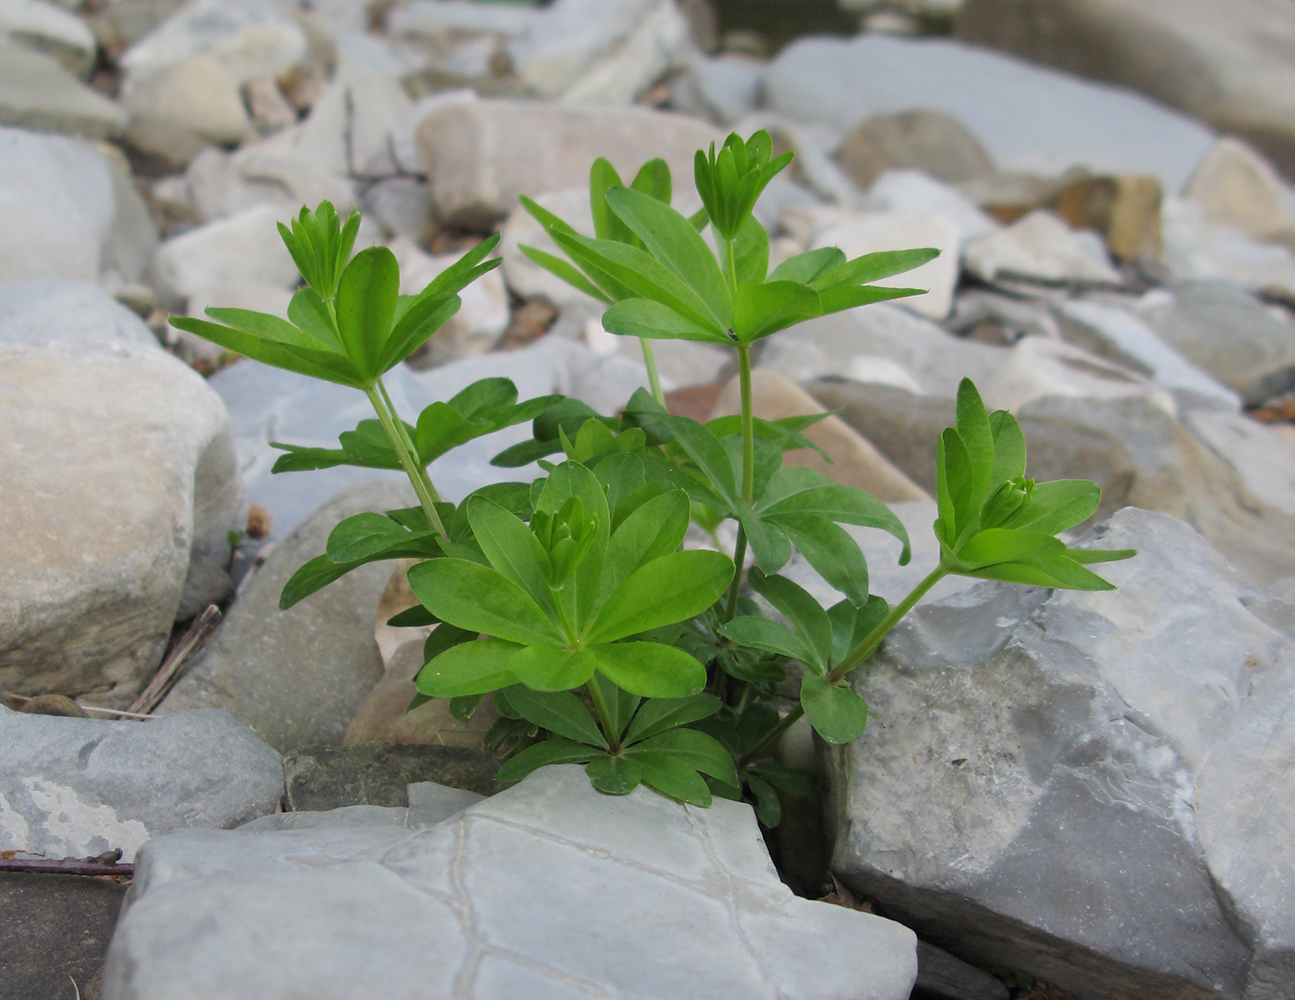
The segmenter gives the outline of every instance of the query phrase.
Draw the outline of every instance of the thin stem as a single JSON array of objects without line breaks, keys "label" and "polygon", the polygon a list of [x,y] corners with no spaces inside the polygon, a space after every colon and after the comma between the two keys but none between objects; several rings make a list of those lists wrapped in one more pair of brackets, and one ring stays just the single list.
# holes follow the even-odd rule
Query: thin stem
[{"label": "thin stem", "polygon": [[[394,424],[401,436],[410,454],[416,458],[418,454],[417,449],[409,436],[404,423],[399,417],[393,402],[381,378],[376,381],[378,387],[393,419]],[[420,476],[433,500],[439,502],[440,498],[438,493],[431,481],[425,467],[421,461],[416,461]]]},{"label": "thin stem", "polygon": [[743,452],[743,473],[742,498],[748,505],[754,502],[754,424],[752,394],[750,348],[748,344],[738,344],[740,392],[741,396]]},{"label": "thin stem", "polygon": [[737,282],[735,256],[735,240],[725,239],[726,269],[730,294],[736,296]]},{"label": "thin stem", "polygon": [[431,528],[444,539],[448,536],[435,508],[435,497],[425,473],[409,449],[406,436],[398,431],[396,423],[376,388],[370,386],[365,392],[378,415],[381,424],[412,484]]},{"label": "thin stem", "polygon": [[586,686],[592,700],[601,725],[609,743],[609,752],[616,754],[620,748],[619,737],[612,722],[609,709],[596,682],[592,677]]},{"label": "thin stem", "polygon": [[735,571],[729,590],[724,620],[725,624],[735,617],[742,578],[747,548],[747,540],[743,526],[739,525],[734,555]]},{"label": "thin stem", "polygon": [[[888,633],[936,583],[949,573],[942,566],[938,566],[925,578],[826,676],[828,684],[835,684],[847,673],[865,660],[873,652]],[[740,759],[739,766],[745,766],[783,735],[805,713],[802,705],[798,704],[755,746]]]},{"label": "thin stem", "polygon": [[664,409],[666,405],[652,346],[648,338],[640,337],[645,365],[647,369],[652,395],[656,402]]}]

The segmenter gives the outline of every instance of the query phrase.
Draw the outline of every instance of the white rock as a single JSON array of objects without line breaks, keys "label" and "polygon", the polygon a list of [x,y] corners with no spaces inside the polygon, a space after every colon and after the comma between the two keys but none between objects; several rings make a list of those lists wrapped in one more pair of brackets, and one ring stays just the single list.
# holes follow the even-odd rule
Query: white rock
[{"label": "white rock", "polygon": [[878,384],[894,386],[919,394],[923,391],[920,384],[906,368],[889,358],[861,354],[852,356],[841,371],[843,377],[862,384]]},{"label": "white rock", "polygon": [[966,269],[981,278],[990,282],[1003,273],[1005,277],[1016,275],[1048,281],[1074,280],[1119,283],[1122,277],[1110,263],[1099,241],[1097,246],[1083,239],[1052,213],[1037,209],[1004,229],[975,241],[966,247],[963,258]]},{"label": "white rock", "polygon": [[1272,164],[1249,145],[1230,135],[1219,140],[1197,167],[1183,191],[1183,197],[1195,204],[1210,222],[1230,227],[1254,239],[1262,241],[1289,237],[1295,227],[1287,206],[1288,193]]},{"label": "white rock", "polygon": [[977,383],[987,408],[1016,411],[1032,400],[1052,396],[1100,399],[1145,398],[1171,416],[1176,416],[1177,410],[1173,396],[1145,377],[1066,343],[1039,337],[1026,337],[1013,346],[999,369],[983,383]]},{"label": "white rock", "polygon": [[1295,296],[1295,256],[1284,246],[1260,243],[1231,228],[1210,222],[1198,206],[1182,199],[1166,197],[1162,206],[1163,259],[1172,277],[1177,280],[1225,278],[1248,289],[1272,289]]},{"label": "white rock", "polygon": [[80,75],[85,74],[94,63],[97,45],[94,34],[82,19],[52,4],[36,0],[0,0],[0,36],[12,42],[53,56],[70,72]]},{"label": "white rock", "polygon": [[[348,66],[339,72],[315,106],[292,142],[292,155],[314,171],[344,176],[351,172],[372,172],[375,162],[387,159],[387,138],[391,131],[412,106],[408,96],[397,80],[389,76],[365,71],[358,67]],[[348,162],[346,137],[349,130],[351,153]]]},{"label": "white rock", "polygon": [[247,210],[233,217],[212,222],[165,241],[159,248],[152,265],[153,282],[160,296],[173,303],[216,285],[251,280],[288,289],[295,285],[299,276],[296,266],[281,239],[276,226],[277,221],[288,219],[288,213],[267,205]]},{"label": "white rock", "polygon": [[388,16],[386,26],[388,34],[392,36],[442,37],[455,33],[476,33],[515,38],[533,29],[550,13],[519,4],[483,4],[466,0],[411,0],[394,8]]},{"label": "white rock", "polygon": [[141,854],[133,892],[113,941],[105,973],[104,1000],[148,1000],[195,990],[214,1000],[296,989],[322,1000],[382,995],[386,1000],[551,997],[615,1000],[654,997],[850,1000],[904,1000],[916,976],[915,937],[908,929],[873,915],[795,897],[776,877],[749,806],[718,799],[708,810],[684,806],[641,787],[625,797],[601,796],[579,767],[550,768],[430,829],[412,830],[389,823],[247,833],[185,831],[151,842]]},{"label": "white rock", "polygon": [[1236,413],[1240,408],[1241,401],[1238,395],[1195,367],[1177,351],[1164,342],[1146,323],[1127,310],[1090,301],[1072,300],[1054,304],[1054,312],[1067,339],[1086,349],[1148,376],[1171,393],[1181,410],[1210,409]]},{"label": "white rock", "polygon": [[671,105],[675,110],[711,119],[721,125],[731,126],[755,110],[760,100],[765,62],[738,53],[723,53],[715,57],[697,58],[689,61],[686,71],[671,81]]},{"label": "white rock", "polygon": [[116,301],[101,288],[90,283],[66,280],[37,280],[0,285],[0,343],[45,343],[56,340],[83,341],[131,342],[157,347],[158,343],[152,332],[136,314]]},{"label": "white rock", "polygon": [[[576,302],[594,301],[586,295],[533,262],[520,251],[520,245],[530,246],[566,260],[565,255],[543,228],[524,208],[518,206],[511,212],[503,228],[500,250],[503,259],[502,270],[509,287],[522,298],[542,295],[558,306]],[[571,224],[577,231],[592,235],[593,224],[587,187],[539,195],[535,199],[540,205]]]},{"label": "white rock", "polygon": [[198,217],[207,222],[231,217],[256,206],[275,206],[286,216],[297,214],[303,204],[313,208],[324,200],[330,200],[340,212],[345,212],[355,203],[355,191],[350,182],[299,154],[296,143],[304,127],[296,126],[276,134],[265,141],[246,146],[231,155],[210,147],[199,152],[190,163],[184,177],[187,199]]},{"label": "white rock", "polygon": [[91,693],[93,701],[125,708],[156,669],[169,638],[188,578],[212,580],[211,586],[188,595],[200,607],[225,595],[230,579],[217,572],[229,558],[228,532],[236,527],[243,495],[228,417],[219,398],[194,371],[153,346],[125,343],[57,342],[46,346],[12,345],[0,346],[0,407],[10,443],[0,454],[5,491],[0,499],[0,528],[9,545],[0,575],[0,688],[27,694],[52,691],[76,695]]},{"label": "white rock", "polygon": [[68,133],[94,138],[109,138],[118,136],[126,129],[127,115],[119,105],[83,83],[51,56],[0,39],[0,124],[45,131]]},{"label": "white rock", "polygon": [[806,38],[789,44],[771,63],[764,82],[771,109],[801,121],[829,123],[844,132],[874,114],[899,112],[918,107],[942,109],[960,120],[975,134],[998,165],[1005,170],[1053,176],[1080,164],[1100,173],[1150,174],[1159,177],[1167,190],[1178,190],[1215,138],[1206,127],[1140,96],[952,40],[899,38],[865,34],[852,39]]},{"label": "white rock", "polygon": [[205,54],[196,54],[182,61],[164,66],[125,92],[124,104],[131,117],[126,139],[136,148],[162,157],[174,164],[185,164],[206,144],[227,145],[236,143],[250,131],[251,126],[237,80],[224,64]]},{"label": "white rock", "polygon": [[858,206],[864,210],[893,212],[916,215],[939,215],[948,219],[958,228],[960,249],[975,240],[990,235],[1002,227],[957,189],[922,172],[911,170],[888,170],[873,183]]},{"label": "white rock", "polygon": [[1236,413],[1193,412],[1185,415],[1184,422],[1218,457],[1235,469],[1247,490],[1262,502],[1291,515],[1295,515],[1295,457],[1269,427]]},{"label": "white rock", "polygon": [[[838,165],[833,154],[840,141],[840,134],[831,127],[800,122],[766,111],[755,111],[734,124],[731,129],[745,138],[760,129],[769,131],[779,146],[788,148],[797,155],[792,165],[774,178],[757,205],[756,217],[762,219],[770,215],[769,202],[778,200],[778,186],[785,185],[812,192],[820,200],[846,208],[858,208],[861,194],[853,179]],[[771,218],[776,219],[780,213],[774,211]]]}]

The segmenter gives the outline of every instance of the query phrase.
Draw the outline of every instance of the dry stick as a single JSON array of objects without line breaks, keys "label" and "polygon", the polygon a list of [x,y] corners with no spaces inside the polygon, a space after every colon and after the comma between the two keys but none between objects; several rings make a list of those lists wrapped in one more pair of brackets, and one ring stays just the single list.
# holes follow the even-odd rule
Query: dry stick
[{"label": "dry stick", "polygon": [[221,619],[221,613],[216,605],[209,605],[194,622],[163,663],[154,677],[129,708],[130,713],[148,713],[160,702],[178,678],[180,672],[191,656],[208,641]]},{"label": "dry stick", "polygon": [[0,858],[0,871],[11,872],[42,873],[53,873],[101,876],[105,875],[122,876],[132,876],[134,867],[132,863],[104,863],[96,859],[20,859]]},{"label": "dry stick", "polygon": [[[147,719],[156,717],[148,714],[142,714],[90,705],[77,704],[83,711],[103,713],[115,716],[137,719]],[[20,706],[32,701],[31,697],[5,692],[0,692],[0,699],[10,700]]]}]

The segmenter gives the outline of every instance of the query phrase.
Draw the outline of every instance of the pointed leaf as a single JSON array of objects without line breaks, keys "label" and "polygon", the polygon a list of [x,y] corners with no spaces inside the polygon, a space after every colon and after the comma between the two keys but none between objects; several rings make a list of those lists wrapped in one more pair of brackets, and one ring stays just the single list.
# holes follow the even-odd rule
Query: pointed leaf
[{"label": "pointed leaf", "polygon": [[615,334],[653,339],[679,339],[719,344],[727,346],[733,343],[723,334],[715,331],[712,327],[700,325],[666,305],[644,298],[629,298],[615,304],[603,314],[602,323],[606,331]]},{"label": "pointed leaf", "polygon": [[531,261],[591,298],[607,303],[613,302],[612,298],[600,289],[572,264],[545,251],[526,245],[519,245],[520,251]]},{"label": "pointed leaf", "polygon": [[827,517],[812,515],[787,515],[778,516],[774,522],[810,565],[831,586],[845,595],[854,604],[861,605],[868,599],[869,573],[865,557],[857,541],[846,531]]},{"label": "pointed leaf", "polygon": [[691,768],[733,785],[738,785],[738,776],[732,756],[721,744],[712,737],[691,728],[676,728],[645,740],[626,750],[626,755],[638,761],[659,755],[668,755],[687,764]]},{"label": "pointed leaf", "polygon": [[508,689],[507,698],[512,708],[527,720],[554,734],[575,741],[607,749],[607,743],[593,715],[581,699],[569,692],[541,693],[520,686]]},{"label": "pointed leaf", "polygon": [[693,550],[665,555],[638,568],[607,601],[586,637],[588,643],[605,643],[693,617],[713,605],[732,580],[734,569],[730,559],[719,552]]},{"label": "pointed leaf", "polygon": [[398,293],[399,269],[394,255],[386,247],[370,247],[356,255],[346,267],[339,283],[335,305],[339,334],[347,356],[368,381],[382,373],[379,362],[392,327]]},{"label": "pointed leaf", "polygon": [[784,577],[764,574],[756,567],[748,573],[748,582],[754,591],[763,597],[780,612],[804,644],[810,655],[812,664],[822,670],[831,655],[832,629],[827,613],[815,598],[794,582]]},{"label": "pointed leaf", "polygon": [[423,604],[443,621],[517,643],[560,646],[563,640],[557,629],[536,603],[523,589],[494,569],[459,558],[441,558],[417,564],[408,571],[410,588]]},{"label": "pointed leaf", "polygon": [[1096,511],[1100,503],[1101,491],[1096,484],[1086,480],[1059,480],[1035,485],[1030,500],[1002,526],[1052,534],[1066,530],[1084,521]]},{"label": "pointed leaf", "polygon": [[519,648],[516,644],[496,639],[487,639],[453,645],[424,666],[415,679],[416,688],[421,693],[430,697],[455,697],[482,694],[516,684],[516,679],[508,667],[509,660]]},{"label": "pointed leaf", "polygon": [[644,702],[635,715],[623,741],[627,746],[641,741],[668,730],[707,718],[715,714],[722,706],[721,699],[709,694],[697,694],[689,697],[669,699],[651,699]]},{"label": "pointed leaf", "polygon": [[596,660],[589,650],[575,652],[550,646],[535,645],[522,648],[510,660],[509,667],[519,682],[536,691],[547,692],[564,692],[583,685],[590,679],[596,666]]},{"label": "pointed leaf", "polygon": [[1026,444],[1018,423],[1008,411],[998,410],[988,416],[993,439],[994,455],[994,464],[990,480],[992,492],[999,484],[1024,476],[1026,467]]},{"label": "pointed leaf", "polygon": [[768,281],[790,281],[802,284],[811,285],[818,276],[838,267],[846,262],[845,254],[837,247],[826,247],[798,254],[784,261],[768,275]]},{"label": "pointed leaf", "polygon": [[693,656],[674,647],[652,642],[623,642],[590,646],[588,650],[596,659],[598,670],[619,687],[633,694],[649,698],[684,698],[700,692],[707,682],[706,670]]},{"label": "pointed leaf", "polygon": [[733,329],[739,340],[748,343],[778,331],[822,314],[824,310],[818,292],[806,285],[788,281],[769,281],[759,284],[743,284],[738,287],[733,309]]},{"label": "pointed leaf", "polygon": [[866,284],[914,269],[939,256],[940,250],[933,248],[876,252],[856,258],[822,273],[813,280],[814,287],[819,290],[838,285],[856,286]]},{"label": "pointed leaf", "polygon": [[496,780],[500,782],[514,782],[520,780],[539,768],[547,765],[585,763],[598,755],[598,751],[592,747],[567,740],[551,738],[524,749],[502,765],[496,775]]},{"label": "pointed leaf", "polygon": [[720,634],[738,644],[747,647],[785,656],[813,666],[814,662],[813,652],[805,640],[783,625],[760,617],[750,616],[740,616],[719,627]]}]

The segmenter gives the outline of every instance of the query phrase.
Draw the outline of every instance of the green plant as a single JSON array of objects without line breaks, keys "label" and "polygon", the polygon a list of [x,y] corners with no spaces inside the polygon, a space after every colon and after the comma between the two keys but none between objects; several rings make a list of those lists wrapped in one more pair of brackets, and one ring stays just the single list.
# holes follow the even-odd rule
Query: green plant
[{"label": "green plant", "polygon": [[[988,414],[969,380],[959,388],[956,423],[938,442],[939,564],[895,607],[869,592],[867,563],[847,524],[884,530],[909,549],[906,528],[882,502],[809,469],[783,466],[784,451],[813,446],[803,433],[819,416],[761,421],[751,411],[751,347],[757,340],[808,318],[922,291],[870,284],[930,261],[936,250],[909,249],[848,259],[835,247],[800,253],[769,272],[770,240],[752,210],[765,185],[790,159],[772,157],[770,136],[760,133],[697,154],[696,179],[704,209],[689,220],[670,206],[670,174],[662,160],[649,161],[627,188],[604,159],[591,170],[591,205],[596,233],[588,237],[527,199],[523,201],[569,259],[523,247],[530,258],[606,305],[605,329],[642,338],[653,392],[637,391],[617,416],[602,416],[576,400],[550,396],[519,403],[510,381],[490,378],[424,410],[413,426],[398,418],[380,376],[422,343],[457,309],[457,291],[492,265],[488,239],[415,297],[398,298],[394,259],[380,247],[350,257],[357,217],[342,222],[327,202],[282,232],[306,280],[284,321],[238,310],[208,310],[222,325],[189,318],[175,324],[262,361],[364,390],[378,413],[328,449],[282,445],[276,473],[346,465],[404,469],[418,492],[419,507],[348,517],[333,530],[325,553],[304,565],[285,586],[280,606],[287,607],[366,561],[417,558],[408,580],[421,605],[390,620],[392,625],[431,625],[416,701],[444,697],[460,719],[491,695],[501,717],[490,740],[520,748],[499,773],[509,781],[548,763],[581,762],[599,790],[624,794],[642,782],[685,801],[706,805],[714,794],[750,798],[767,826],[778,823],[783,797],[808,794],[813,777],[771,761],[771,745],[803,714],[827,742],[844,743],[863,732],[869,711],[847,678],[942,576],[960,574],[1049,587],[1108,589],[1086,565],[1134,554],[1070,549],[1055,535],[1093,515],[1101,495],[1083,480],[1037,484],[1025,478],[1025,440],[1010,413]],[[737,355],[742,413],[703,423],[666,412],[649,344],[660,338],[700,340],[732,348]],[[542,465],[536,480],[487,486],[454,505],[440,500],[426,475],[428,463],[464,441],[528,420],[532,437],[495,456],[497,466]],[[845,598],[828,609],[779,574],[795,548]],[[691,520],[712,535],[725,519],[737,524],[734,555],[681,547]],[[786,687],[791,663],[803,664],[797,695]]]}]

